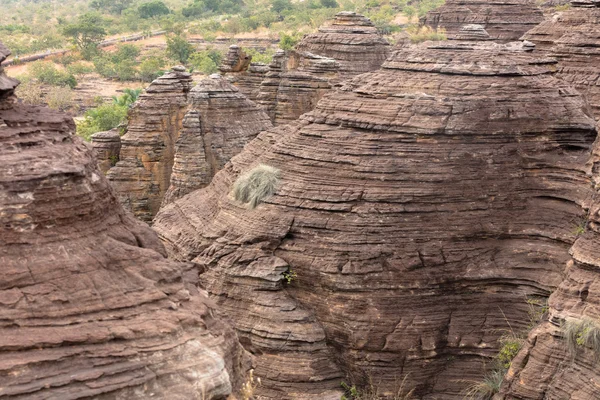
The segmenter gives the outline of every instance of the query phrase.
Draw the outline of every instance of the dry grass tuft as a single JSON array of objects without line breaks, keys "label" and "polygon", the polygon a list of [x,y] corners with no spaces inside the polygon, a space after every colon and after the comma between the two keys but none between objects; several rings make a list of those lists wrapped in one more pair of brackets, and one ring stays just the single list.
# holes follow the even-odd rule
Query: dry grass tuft
[{"label": "dry grass tuft", "polygon": [[463,400],[489,400],[500,390],[506,370],[500,369],[495,369],[488,374],[481,382],[475,382],[465,390]]},{"label": "dry grass tuft", "polygon": [[407,29],[406,31],[412,43],[420,43],[426,41],[442,41],[447,40],[446,32],[443,28],[436,30],[428,26],[415,26]]},{"label": "dry grass tuft", "polygon": [[279,181],[280,173],[279,169],[267,165],[261,164],[244,174],[238,177],[233,186],[233,197],[238,201],[242,203],[247,204],[249,208],[253,209],[264,200],[275,193]]},{"label": "dry grass tuft", "polygon": [[577,353],[578,348],[583,347],[591,348],[595,353],[597,357],[600,357],[600,324],[596,321],[587,317],[580,319],[576,319],[570,318],[565,320],[561,327],[564,339],[566,341],[569,352],[573,355]]}]

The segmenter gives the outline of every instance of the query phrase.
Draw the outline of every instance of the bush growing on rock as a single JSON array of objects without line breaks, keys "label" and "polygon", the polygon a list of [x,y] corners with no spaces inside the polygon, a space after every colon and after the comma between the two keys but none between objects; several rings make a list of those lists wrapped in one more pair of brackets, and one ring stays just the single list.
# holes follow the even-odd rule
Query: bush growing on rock
[{"label": "bush growing on rock", "polygon": [[561,326],[563,336],[567,344],[568,349],[571,354],[576,354],[579,348],[584,347],[590,348],[595,352],[597,357],[600,357],[600,323],[588,317],[585,317],[581,319],[566,319]]},{"label": "bush growing on rock", "polygon": [[249,208],[253,209],[263,201],[275,193],[279,180],[280,174],[280,170],[269,165],[261,164],[246,173],[240,176],[235,182],[233,186],[233,195],[236,200],[242,203],[247,204]]}]

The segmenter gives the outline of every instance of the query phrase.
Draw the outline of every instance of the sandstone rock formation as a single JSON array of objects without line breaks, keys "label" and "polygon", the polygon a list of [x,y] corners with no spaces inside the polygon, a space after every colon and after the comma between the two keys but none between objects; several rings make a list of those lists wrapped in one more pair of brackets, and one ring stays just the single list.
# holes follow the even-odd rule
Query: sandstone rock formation
[{"label": "sandstone rock formation", "polygon": [[[352,12],[339,12],[335,19],[319,29],[318,33],[305,36],[292,51],[285,52],[281,50],[276,53],[270,65],[248,64],[247,56],[238,46],[232,46],[222,66],[221,70],[242,92],[262,106],[276,125],[292,122],[301,115],[313,109],[325,93],[342,81],[362,73],[378,69],[390,53],[390,44],[379,34],[370,20],[363,16]],[[261,84],[256,89],[260,78]]]},{"label": "sandstone rock formation", "polygon": [[174,160],[175,144],[183,125],[183,118],[188,109],[187,96],[192,86],[191,75],[182,67],[177,67],[171,72],[167,73],[154,81],[138,99],[129,114],[127,132],[121,139],[120,161],[108,173],[108,177],[125,208],[131,211],[140,219],[149,222],[157,212],[170,185],[170,178]]},{"label": "sandstone rock formation", "polygon": [[195,189],[205,186],[219,169],[249,141],[261,131],[272,126],[268,116],[254,103],[250,101],[233,86],[217,75],[203,81],[193,90],[191,76],[182,68],[176,67],[173,71],[164,75],[153,82],[140,97],[130,112],[127,132],[121,139],[122,145],[118,163],[108,171],[108,177],[118,194],[122,204],[142,221],[150,222],[164,201],[169,201]]},{"label": "sandstone rock formation", "polygon": [[[569,249],[576,238],[572,228],[591,204],[593,193],[585,164],[596,135],[595,124],[580,94],[552,76],[556,60],[531,56],[529,46],[447,41],[407,48],[394,54],[379,70],[348,81],[341,89],[325,95],[316,108],[296,122],[261,133],[217,175],[206,189],[197,191],[163,208],[153,224],[172,258],[199,264],[201,281],[218,304],[234,321],[243,345],[256,356],[256,373],[264,379],[260,394],[269,399],[334,398],[341,379],[364,384],[370,375],[383,393],[390,394],[405,377],[405,389],[415,388],[416,397],[427,399],[462,399],[466,382],[481,379],[498,348],[498,338],[510,328],[523,329],[528,322],[527,297],[546,297],[561,283]],[[252,210],[230,196],[235,179],[261,163],[281,170],[277,193]]]},{"label": "sandstone rock formation", "polygon": [[98,162],[99,168],[104,174],[118,162],[121,146],[121,137],[119,132],[115,129],[109,131],[96,133],[91,136],[91,141],[95,156]]},{"label": "sandstone rock formation", "polygon": [[183,127],[175,146],[174,164],[170,180],[170,186],[165,196],[163,204],[166,204],[194,190],[207,186],[218,171],[251,140],[260,132],[272,127],[269,117],[235,87],[219,75],[215,74],[202,81],[190,91],[188,100],[190,107],[184,118]]},{"label": "sandstone rock formation", "polygon": [[536,4],[535,0],[499,0],[491,2],[486,0],[447,0],[445,4],[430,12],[423,18],[421,22],[435,29],[445,29],[449,40],[458,34],[462,26],[466,24],[482,24],[493,40],[504,42],[517,40],[526,32],[544,20],[543,12]]},{"label": "sandstone rock formation", "polygon": [[250,58],[238,45],[231,45],[228,52],[219,69],[222,74],[226,75],[229,81],[237,87],[249,99],[255,101],[257,99],[261,83],[264,79],[269,69],[267,65],[262,63],[252,63]]},{"label": "sandstone rock formation", "polygon": [[378,33],[376,28],[370,20],[362,15],[347,11],[336,14],[335,19],[324,26],[320,27],[317,33],[307,35],[296,45],[295,50],[299,53],[309,53],[334,59],[340,64],[340,79],[347,79],[362,73],[368,72],[378,69],[386,59],[389,54],[389,43]]},{"label": "sandstone rock formation", "polygon": [[559,60],[557,77],[571,84],[583,93],[592,106],[596,118],[600,120],[600,0],[581,0],[573,1],[571,7],[554,15],[525,34],[524,38],[536,44],[538,50]]},{"label": "sandstone rock formation", "polygon": [[[196,286],[197,272],[192,264],[177,263],[164,258],[164,248],[153,231],[124,211],[98,168],[90,147],[74,135],[75,125],[70,116],[45,108],[19,104],[12,94],[17,82],[5,77],[0,68],[0,302],[0,398],[5,399],[197,399],[225,399],[240,382],[246,358],[231,327],[214,317],[213,305]],[[0,63],[9,54],[0,44]]]}]

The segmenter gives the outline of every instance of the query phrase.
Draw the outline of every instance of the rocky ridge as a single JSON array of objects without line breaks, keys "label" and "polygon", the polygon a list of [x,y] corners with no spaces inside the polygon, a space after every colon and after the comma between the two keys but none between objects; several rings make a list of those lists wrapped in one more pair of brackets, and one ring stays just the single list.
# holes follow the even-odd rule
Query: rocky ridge
[{"label": "rocky ridge", "polygon": [[[214,305],[197,286],[198,273],[193,264],[166,260],[164,248],[153,231],[124,211],[97,165],[89,146],[74,135],[75,123],[67,115],[42,107],[27,106],[18,102],[13,93],[17,82],[5,76],[0,65],[0,182],[0,359],[0,398],[5,399],[146,399],[151,397],[176,400],[203,399],[223,400],[238,387],[247,367],[247,358],[232,328],[214,316]],[[9,53],[0,43],[0,63]]]},{"label": "rocky ridge", "polygon": [[429,12],[420,22],[435,29],[445,29],[449,40],[460,34],[462,26],[468,24],[475,24],[482,25],[494,41],[507,42],[519,39],[523,34],[543,21],[544,17],[542,9],[537,6],[535,0],[496,0],[491,2],[484,0],[447,0],[445,4]]},{"label": "rocky ridge", "polygon": [[[530,55],[531,47],[520,43],[507,45],[451,41],[407,47],[395,53],[380,69],[346,82],[339,90],[327,92],[314,110],[295,122],[262,133],[213,178],[212,184],[163,208],[153,224],[172,258],[196,263],[203,272],[200,278],[212,297],[233,320],[244,347],[256,356],[256,373],[264,380],[259,394],[267,399],[334,398],[341,378],[365,385],[369,376],[376,377],[381,391],[391,395],[401,380],[422,399],[462,399],[467,381],[480,380],[498,349],[498,337],[509,328],[523,329],[528,322],[527,298],[545,298],[561,284],[570,246],[576,239],[572,228],[592,202],[593,192],[585,164],[597,133],[588,108],[577,92],[552,76],[557,60]],[[277,193],[252,210],[230,196],[235,179],[261,163],[282,170]],[[289,285],[286,276],[296,276]]]}]

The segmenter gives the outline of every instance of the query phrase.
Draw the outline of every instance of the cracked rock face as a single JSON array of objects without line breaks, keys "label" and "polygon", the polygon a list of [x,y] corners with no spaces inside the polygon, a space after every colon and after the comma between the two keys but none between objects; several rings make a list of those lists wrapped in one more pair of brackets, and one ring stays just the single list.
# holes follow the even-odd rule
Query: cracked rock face
[{"label": "cracked rock face", "polygon": [[537,6],[535,0],[500,0],[491,2],[486,0],[447,0],[445,4],[427,13],[421,22],[436,29],[445,28],[449,40],[461,35],[460,31],[462,26],[468,24],[481,24],[493,40],[504,42],[517,40],[526,32],[544,20],[542,9]]},{"label": "cracked rock face", "polygon": [[[374,376],[382,392],[391,394],[400,380],[421,399],[461,399],[467,382],[480,380],[498,349],[498,338],[510,328],[523,329],[529,323],[527,297],[547,297],[562,282],[568,251],[576,238],[572,227],[591,203],[593,192],[585,164],[596,136],[595,123],[580,94],[552,76],[556,60],[529,55],[530,47],[521,44],[463,43],[452,41],[407,47],[391,56],[381,69],[346,82],[339,90],[325,95],[316,108],[296,122],[261,133],[213,179],[210,185],[163,208],[153,224],[173,259],[195,262],[203,272],[199,277],[213,298],[234,321],[243,346],[256,356],[256,372],[263,380],[259,395],[269,399],[334,398],[341,379],[361,384]],[[253,210],[237,202],[230,195],[235,179],[259,164],[274,166],[282,172],[276,193]],[[297,275],[289,285],[284,276]]]},{"label": "cracked rock face", "polygon": [[[225,399],[240,383],[246,358],[233,329],[215,317],[212,303],[196,287],[197,273],[191,264],[169,261],[164,256],[164,248],[153,231],[124,211],[97,165],[89,146],[74,135],[75,125],[70,117],[47,108],[28,106],[18,103],[13,93],[16,82],[5,77],[0,67],[0,322],[0,399],[140,399],[157,398],[182,400],[195,399]],[[9,52],[0,44],[0,62]]]},{"label": "cracked rock face", "polygon": [[555,14],[525,34],[523,38],[536,44],[537,49],[544,54],[556,58],[559,62],[557,70],[557,77],[569,83],[583,93],[591,105],[596,118],[600,120],[600,1],[573,1],[569,9]]}]

